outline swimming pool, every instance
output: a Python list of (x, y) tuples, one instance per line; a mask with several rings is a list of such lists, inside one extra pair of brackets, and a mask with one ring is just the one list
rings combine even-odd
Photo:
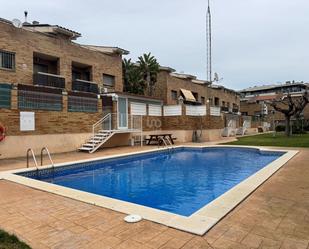
[(75, 164), (57, 168), (31, 171), (19, 174), (34, 179), (95, 194), (169, 212), (175, 214), (188, 217), (232, 188), (272, 162), (282, 156), (284, 152), (263, 151), (249, 148), (234, 148), (221, 147), (217, 148), (175, 148), (172, 152), (165, 151), (155, 152), (97, 161)]

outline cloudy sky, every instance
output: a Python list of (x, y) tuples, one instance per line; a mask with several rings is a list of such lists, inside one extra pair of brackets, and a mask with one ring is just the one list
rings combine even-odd
[[(207, 4), (206, 0), (115, 0), (82, 0), (55, 0), (51, 1), (23, 0), (1, 1), (0, 17), (11, 20), (17, 18), (23, 20), (23, 10), (29, 11), (28, 21), (38, 20), (42, 23), (58, 24), (82, 33), (82, 37), (77, 41), (87, 44), (119, 46), (130, 51), (130, 55), (134, 60), (141, 54), (145, 52), (152, 52), (157, 58), (161, 65), (173, 67), (178, 71), (196, 75), (201, 79), (206, 79), (206, 68), (205, 16)], [(284, 82), (288, 80), (309, 81), (309, 0), (211, 0), (213, 28), (213, 68), (223, 79), (220, 83), (230, 88), (239, 89), (259, 84), (275, 83)]]

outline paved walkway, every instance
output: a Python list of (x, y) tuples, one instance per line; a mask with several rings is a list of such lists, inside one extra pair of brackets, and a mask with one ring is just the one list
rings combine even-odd
[(30, 188), (10, 182), (4, 180), (0, 181), (0, 227), (15, 234), (34, 248), (75, 248), (93, 248), (108, 249), (112, 248), (127, 249), (154, 249), (158, 248), (183, 249), (231, 248), (235, 249), (252, 248), (309, 249), (309, 150), (303, 149), (294, 159), (289, 162), (279, 171), (229, 214), (204, 236), (197, 236), (174, 229), (145, 220), (136, 224), (128, 224), (123, 221), (124, 214), (98, 207)]

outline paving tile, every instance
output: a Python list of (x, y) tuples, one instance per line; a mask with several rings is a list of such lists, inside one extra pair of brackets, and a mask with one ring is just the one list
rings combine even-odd
[(303, 240), (295, 239), (288, 238), (284, 240), (282, 246), (281, 245), (280, 249), (307, 249), (309, 245), (309, 236), (307, 240)]
[(281, 246), (282, 245), (282, 241), (277, 241), (272, 239), (264, 238), (263, 238), (262, 242), (259, 248), (264, 249), (279, 249)]
[(148, 247), (141, 243), (135, 241), (129, 240), (127, 240), (117, 246), (113, 247), (116, 249), (148, 249)]
[(263, 237), (250, 233), (241, 241), (241, 244), (248, 246), (251, 248), (259, 248), (259, 247), (262, 243)]
[(163, 249), (179, 249), (183, 247), (190, 239), (186, 240), (183, 240), (179, 238), (172, 238), (172, 239), (168, 241), (168, 242), (164, 244), (160, 247), (158, 248)]
[(195, 237), (192, 239), (184, 245), (181, 249), (210, 249), (212, 248), (208, 242), (207, 242), (205, 238), (201, 237)]
[(150, 240), (145, 243), (145, 245), (151, 248), (155, 249), (159, 248), (165, 244), (170, 240), (173, 239), (173, 236), (169, 234), (162, 232)]
[(221, 237), (217, 240), (210, 246), (212, 246), (216, 249), (227, 249), (225, 248), (232, 249), (252, 249), (248, 246), (244, 245), (237, 242), (232, 241), (225, 239)]
[(221, 237), (222, 238), (226, 239), (231, 241), (238, 242), (242, 241), (248, 233), (249, 232), (245, 230), (237, 227), (232, 227), (224, 233)]

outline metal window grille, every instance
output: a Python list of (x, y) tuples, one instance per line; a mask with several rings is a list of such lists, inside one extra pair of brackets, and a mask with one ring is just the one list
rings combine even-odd
[(14, 70), (15, 68), (15, 53), (4, 51), (0, 50), (0, 68), (9, 69)]
[(0, 84), (0, 108), (10, 108), (11, 106), (11, 85), (9, 84)]
[(42, 110), (57, 111), (61, 111), (62, 109), (62, 95), (60, 94), (47, 93), (41, 92), (18, 90), (18, 105), (19, 109), (33, 109)]
[(71, 112), (97, 112), (98, 110), (98, 101), (96, 98), (92, 98), (76, 96), (68, 96), (68, 111)]

